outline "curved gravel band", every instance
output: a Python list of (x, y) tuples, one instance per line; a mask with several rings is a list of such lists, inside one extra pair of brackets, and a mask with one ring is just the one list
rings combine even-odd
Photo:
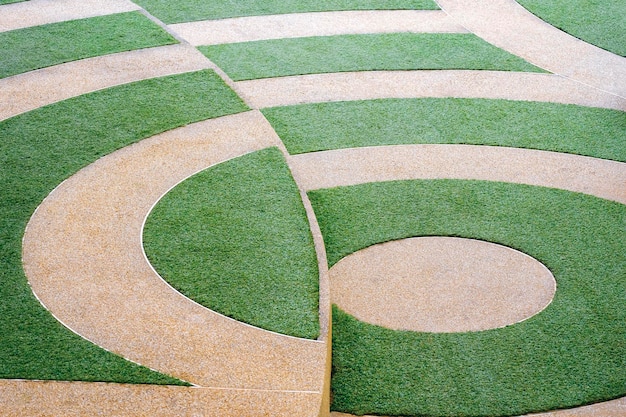
[(561, 76), (550, 74), (460, 70), (437, 70), (435, 71), (371, 71), (308, 75), (272, 78), (236, 82), (233, 87), (246, 101), (248, 105), (254, 108), (262, 108), (321, 102), (377, 99), (388, 98), (443, 98), (447, 97), (466, 98), (481, 98), (552, 102), (622, 110), (626, 110), (626, 99), (599, 90)]
[(445, 13), (441, 11), (407, 10), (373, 10), (371, 11), (349, 11), (306, 13), (297, 13), (280, 15), (256, 16), (193, 22), (170, 25), (170, 28), (194, 46), (233, 43), (283, 38), (353, 34), (387, 33), (400, 32), (465, 33), (465, 29), (456, 23)]
[(211, 67), (210, 63), (199, 51), (186, 45), (172, 45), (125, 52), (75, 61), (6, 78), (0, 80), (0, 120), (4, 119), (56, 102), (98, 90), (122, 84), (145, 79), (205, 69)]
[(321, 402), (325, 377), (328, 341), (312, 341), (279, 335), (237, 322), (198, 305), (174, 290), (157, 275), (146, 260), (141, 243), (141, 232), (144, 220), (155, 201), (175, 184), (206, 167), (248, 152), (279, 144), (277, 137), (257, 111), (210, 120), (167, 132), (108, 155), (66, 180), (45, 199), (29, 222), (23, 244), (24, 269), (34, 292), (45, 306), (62, 322), (77, 333), (103, 347), (134, 361), (203, 387), (281, 391), (303, 391), (317, 393)]
[(453, 178), (498, 181), (550, 187), (588, 194), (626, 204), (626, 163), (569, 154), (514, 148), (467, 145), (399, 145), (332, 150), (291, 156), (290, 161), (294, 175), (301, 187), (308, 191), (318, 189), (394, 180)]

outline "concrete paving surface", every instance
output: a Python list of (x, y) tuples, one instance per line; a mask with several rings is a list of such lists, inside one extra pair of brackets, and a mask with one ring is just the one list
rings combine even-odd
[[(496, 245), (464, 239), (418, 238), (378, 245), (349, 256), (328, 272), (322, 238), (305, 192), (322, 188), (398, 179), (448, 178), (492, 180), (546, 186), (584, 193), (626, 204), (626, 163), (552, 152), (468, 145), (408, 145), (344, 149), (291, 156), (259, 109), (293, 104), (383, 98), (454, 97), (540, 101), (573, 104), (626, 111), (626, 59), (573, 38), (530, 14), (513, 0), (438, 0), (440, 11), (349, 11), (249, 17), (164, 25), (182, 44), (95, 57), (0, 79), (0, 120), (78, 95), (134, 81), (213, 67), (253, 110), (243, 113), (197, 123), (157, 135), (104, 157), (63, 182), (41, 204), (28, 224), (23, 243), (23, 266), (36, 298), (65, 326), (94, 343), (135, 362), (190, 382), (192, 387), (153, 386), (80, 382), (0, 380), (0, 416), (222, 416), (349, 417), (329, 410), (331, 355), (330, 300), (363, 320), (393, 328), (445, 332), (488, 329), (514, 323), (536, 314), (549, 304), (557, 287), (549, 270), (527, 255)], [(175, 185), (207, 167), (271, 145), (282, 149), (300, 190), (310, 220), (320, 266), (320, 316), (322, 332), (319, 340), (305, 340), (281, 335), (240, 323), (203, 307), (178, 293), (154, 271), (143, 251), (141, 235), (145, 219), (156, 202)], [(472, 33), (550, 72), (546, 74), (487, 71), (383, 71), (311, 75), (233, 82), (194, 46), (292, 37), (394, 32)], [(136, 10), (149, 14), (130, 0), (33, 0), (0, 6), (0, 32), (49, 23)], [(626, 398), (578, 408), (534, 414), (538, 417), (626, 417)], [(416, 288), (414, 270), (435, 271), (433, 279)], [(392, 270), (396, 284), (381, 292), (380, 280)], [(464, 305), (458, 293), (473, 292), (473, 305)], [(486, 308), (471, 316), (477, 302)]]

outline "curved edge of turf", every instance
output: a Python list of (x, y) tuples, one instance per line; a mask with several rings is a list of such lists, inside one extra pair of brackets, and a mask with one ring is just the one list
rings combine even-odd
[(175, 7), (172, 2), (160, 0), (139, 0), (135, 2), (168, 24), (205, 20), (214, 20), (239, 17), (296, 13), (357, 10), (439, 10), (438, 5), (432, 0), (368, 0), (364, 1), (350, 0), (335, 0), (320, 2), (314, 2), (298, 0), (274, 0), (258, 2), (209, 1), (187, 0), (176, 2)]
[(368, 146), (411, 144), (462, 144), (504, 146), (561, 152), (626, 162), (626, 113), (616, 110), (586, 107), (567, 104), (486, 99), (426, 98), (422, 99), (389, 99), (309, 104), (261, 109), (264, 115), (276, 131), (291, 154), (296, 154), (326, 150)]
[(309, 74), (356, 71), (395, 70), (442, 70), (447, 69), (546, 72), (522, 59), (490, 44), (473, 34), (393, 33), (381, 34), (341, 35), (277, 39), (205, 46), (197, 47), (201, 52), (219, 66), (235, 81)]
[(549, 267), (558, 282), (554, 301), (542, 312), (518, 324), (488, 331), (450, 334), (395, 331), (361, 322), (335, 308), (333, 328), (333, 410), (356, 414), (452, 416), (506, 416), (580, 406), (626, 395), (626, 318), (626, 206), (588, 195), (550, 188), (494, 182), (461, 180), (422, 180), (374, 183), (309, 192), (325, 240), (330, 265), (353, 252), (380, 242), (416, 236), (451, 236), (478, 239), (508, 246), (528, 254)]
[(168, 45), (178, 43), (173, 37), (138, 11), (129, 12), (47, 24), (8, 31), (0, 33), (0, 78), (3, 78), (38, 69), (81, 59), (145, 48)]
[(29, 218), (41, 201), (64, 179), (101, 157), (147, 137), (194, 122), (247, 110), (240, 98), (212, 71), (205, 70), (136, 82), (91, 93), (34, 110), (0, 122), (0, 179), (0, 329), (0, 378), (8, 379), (90, 381), (188, 385), (183, 382), (136, 365), (95, 345), (64, 327), (36, 300), (24, 274), (21, 261), (22, 237)]
[(626, 33), (625, 28), (626, 4), (618, 0), (594, 1), (568, 0), (559, 0), (547, 2), (538, 0), (517, 0), (521, 5), (541, 19), (571, 35), (622, 57), (626, 57)]
[(227, 316), (260, 328), (300, 338), (316, 339), (320, 333), (319, 304), (319, 274), (316, 254), (310, 229), (299, 191), (283, 156), (277, 148), (268, 148), (221, 163), (189, 178), (174, 188), (160, 200), (148, 217), (144, 230), (144, 249), (155, 269), (177, 290), (202, 305)]

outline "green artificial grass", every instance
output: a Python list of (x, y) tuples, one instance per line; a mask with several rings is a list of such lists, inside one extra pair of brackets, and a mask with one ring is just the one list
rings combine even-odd
[(392, 33), (386, 34), (346, 35), (280, 39), (217, 45), (198, 47), (202, 52), (225, 71), (234, 81), (305, 74), (356, 71), (391, 70), (424, 70), (447, 69), (529, 71), (542, 71), (518, 57), (487, 43), (473, 34), (450, 34)]
[(434, 0), (327, 0), (314, 2), (301, 0), (279, 0), (245, 1), (223, 0), (216, 1), (188, 0), (173, 2), (165, 0), (138, 0), (137, 3), (161, 20), (169, 24), (193, 21), (220, 19), (245, 16), (330, 11), (357, 10), (431, 9), (439, 9)]
[(81, 59), (137, 49), (173, 44), (178, 42), (161, 28), (139, 12), (124, 13), (49, 24), (4, 32), (0, 33), (0, 78), (6, 77), (41, 68)]
[(291, 154), (296, 154), (331, 149), (385, 145), (434, 143), (441, 144), (476, 144), (538, 149), (578, 154), (626, 162), (626, 113), (620, 111), (550, 103), (478, 99), (447, 99), (396, 99), (312, 104), (262, 109), (264, 114), (282, 139)]
[(555, 189), (493, 182), (452, 180), (424, 180), (373, 183), (311, 192), (310, 196), (324, 237), (330, 265), (349, 254), (376, 243), (416, 236), (454, 236), (494, 242), (525, 252), (547, 266), (555, 276), (558, 285), (554, 300), (544, 311), (518, 324), (487, 331), (462, 333), (426, 333), (391, 330), (360, 322), (335, 307), (333, 327), (333, 409), (350, 413), (413, 416), (486, 416), (519, 415), (537, 411), (571, 407), (616, 398), (626, 394), (626, 206), (587, 195)]
[(315, 250), (307, 218), (298, 189), (282, 155), (277, 148), (269, 148), (228, 161), (206, 170), (177, 186), (160, 201), (148, 218), (144, 233), (144, 247), (151, 262), (163, 277), (181, 292), (204, 306), (241, 321), (269, 330), (297, 337), (316, 339), (319, 335), (319, 275)]
[(23, 272), (21, 260), (21, 240), (28, 220), (41, 201), (63, 180), (85, 166), (103, 156), (146, 137), (193, 122), (246, 110), (239, 98), (211, 71), (201, 71), (133, 83), (96, 92), (47, 106), (0, 122), (0, 289), (0, 378), (25, 379), (104, 381), (167, 384), (182, 384), (177, 380), (131, 363), (96, 346), (63, 327), (34, 297)]
[(578, 38), (619, 55), (626, 56), (626, 3), (622, 0), (554, 0), (550, 1), (538, 0), (517, 0), (520, 4), (539, 17), (560, 29)]
[(14, 3), (25, 1), (26, 0), (0, 0), (0, 5)]

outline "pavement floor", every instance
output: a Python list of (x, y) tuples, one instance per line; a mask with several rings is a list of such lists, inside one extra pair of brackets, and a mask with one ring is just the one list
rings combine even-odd
[[(569, 36), (529, 13), (513, 0), (438, 0), (440, 11), (370, 11), (309, 13), (238, 18), (167, 25), (157, 21), (182, 43), (80, 60), (0, 79), (0, 120), (66, 99), (124, 83), (207, 68), (214, 69), (251, 109), (245, 113), (204, 121), (160, 134), (108, 155), (61, 183), (42, 203), (28, 224), (23, 246), (24, 269), (35, 294), (59, 321), (85, 338), (128, 359), (193, 383), (193, 387), (174, 387), (55, 381), (0, 380), (0, 416), (320, 416), (349, 417), (328, 410), (330, 382), (330, 303), (336, 303), (361, 319), (389, 327), (442, 332), (487, 329), (514, 323), (538, 313), (550, 302), (555, 290), (554, 278), (542, 265), (523, 254), (494, 245), (450, 239), (407, 241), (359, 252), (328, 271), (321, 236), (308, 200), (304, 198), (319, 259), (322, 334), (318, 340), (303, 340), (258, 329), (217, 314), (182, 296), (160, 278), (143, 253), (141, 235), (143, 224), (155, 202), (176, 184), (207, 167), (265, 147), (278, 146), (284, 153), (303, 196), (309, 190), (376, 181), (435, 178), (478, 179), (546, 186), (580, 192), (626, 204), (626, 164), (597, 158), (524, 149), (460, 145), (410, 145), (344, 149), (291, 156), (259, 109), (275, 106), (382, 98), (456, 97), (539, 101), (572, 104), (626, 111), (626, 59)], [(195, 48), (202, 45), (291, 37), (400, 32), (471, 33), (549, 72), (523, 73), (488, 71), (380, 71), (308, 75), (235, 82)], [(148, 13), (130, 0), (32, 0), (0, 7), (0, 31), (133, 10)], [(415, 292), (407, 269), (434, 270), (450, 282), (445, 297), (417, 302), (389, 317), (383, 306), (406, 305), (404, 297), (415, 301), (421, 292), (447, 290), (431, 286)], [(461, 297), (485, 275), (496, 276), (507, 268), (519, 274), (509, 283), (496, 279), (471, 298), (499, 299), (499, 304), (469, 318)], [(578, 408), (534, 414), (543, 417), (626, 417), (626, 398)], [(376, 281), (376, 274), (395, 273), (397, 290), (377, 294), (377, 287), (355, 281), (356, 270)], [(454, 314), (436, 316), (444, 302), (448, 313), (457, 308), (467, 320), (459, 323)], [(379, 297), (379, 304), (350, 296), (356, 286), (368, 297)], [(467, 277), (467, 283), (449, 281), (460, 271)], [(417, 254), (433, 263), (416, 265)], [(497, 268), (479, 259), (498, 259)], [(82, 301), (97, 298), (97, 304)]]

